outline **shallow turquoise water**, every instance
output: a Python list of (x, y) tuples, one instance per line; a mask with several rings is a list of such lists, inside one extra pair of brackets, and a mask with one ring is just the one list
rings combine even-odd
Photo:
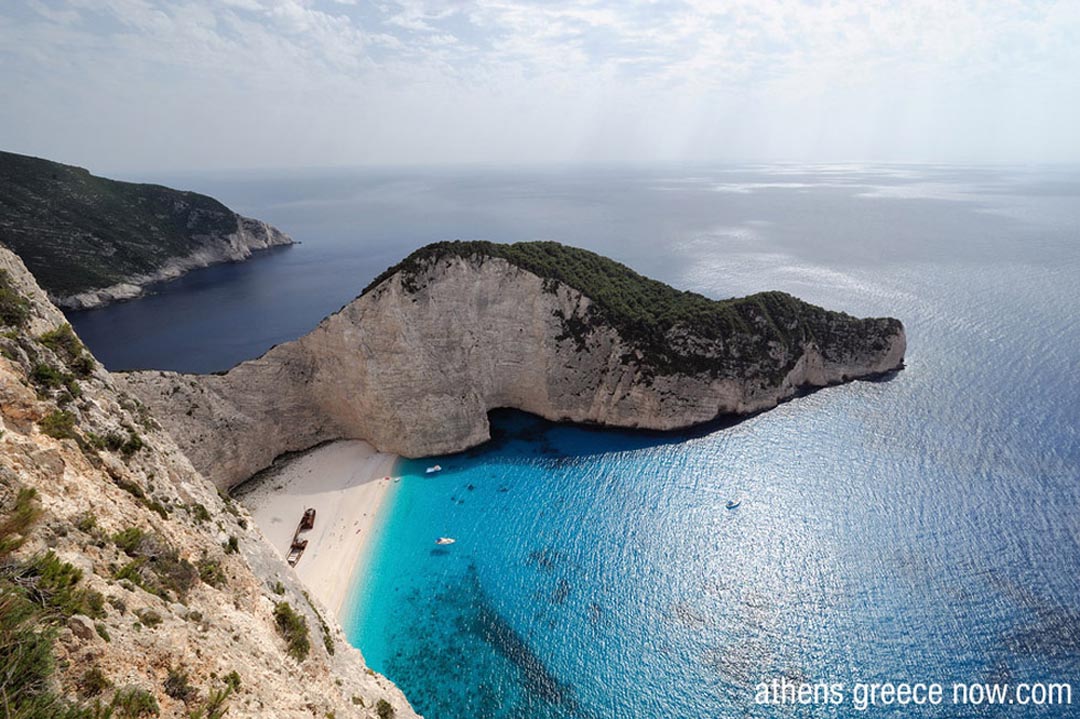
[[(1067, 681), (1080, 677), (1080, 378), (1076, 370), (1080, 304), (1072, 288), (1077, 265), (1063, 266), (911, 267), (887, 274), (850, 273), (832, 300), (864, 303), (870, 314), (890, 309), (908, 323), (910, 342), (908, 367), (885, 382), (860, 382), (814, 393), (732, 426), (707, 428), (690, 435), (648, 435), (552, 425), (522, 414), (496, 413), (497, 441), (469, 453), (437, 460), (445, 470), (433, 476), (422, 473), (435, 459), (409, 463), (347, 621), (351, 641), (429, 717), (791, 717), (794, 709), (754, 705), (755, 685), (778, 677), (845, 683), (880, 681), (974, 682)], [(877, 716), (1071, 716), (1072, 707), (946, 707), (871, 710)], [(849, 704), (815, 708), (812, 716), (867, 716)], [(458, 539), (447, 549), (432, 544), (442, 535)], [(723, 508), (730, 497), (745, 498), (735, 511)]]
[[(422, 472), (434, 459), (410, 463), (356, 596), (348, 631), (372, 665), (401, 685), (420, 711), (431, 717), (790, 716), (792, 710), (753, 705), (755, 684), (782, 676), (813, 681), (1074, 681), (1080, 674), (1080, 451), (1074, 350), (1080, 346), (1077, 316), (1078, 302), (1068, 284), (1075, 268), (1026, 268), (996, 271), (919, 267), (872, 283), (869, 272), (853, 285), (874, 311), (888, 305), (909, 323), (909, 367), (885, 382), (860, 382), (814, 393), (740, 423), (679, 436), (613, 432), (554, 425), (520, 414), (496, 414), (497, 441), (474, 452), (437, 460), (445, 469), (433, 477)], [(925, 710), (925, 716), (997, 716), (993, 709), (949, 706)], [(1067, 716), (1062, 707), (1013, 708), (1000, 716)], [(847, 706), (819, 708), (815, 715), (864, 716)], [(458, 539), (449, 549), (433, 546), (441, 534)], [(729, 497), (745, 498), (738, 510), (723, 508)], [(921, 715), (910, 707), (878, 715)]]
[[(665, 437), (554, 426), (514, 413), (495, 417), (499, 440), (470, 454), (406, 464), (366, 570), (358, 573), (348, 630), (352, 641), (431, 719), (491, 717), (787, 717), (791, 716), (1066, 717), (1076, 715), (1080, 694), (1071, 707), (939, 707), (931, 709), (773, 708), (753, 704), (755, 684), (781, 676), (810, 681), (1071, 681), (1080, 692), (1080, 259), (1080, 172), (1075, 168), (971, 168), (936, 166), (772, 166), (530, 172), (514, 170), (412, 171), (182, 182), (282, 227), (304, 243), (252, 262), (196, 273), (144, 300), (72, 316), (76, 327), (107, 365), (218, 369), (300, 334), (414, 247), (440, 239), (556, 239), (605, 253), (662, 280), (718, 298), (775, 288), (851, 314), (899, 316), (909, 329), (908, 367), (887, 382), (856, 383), (815, 393), (733, 426)], [(436, 460), (447, 469), (432, 478), (421, 471)], [(444, 534), (459, 540), (444, 550), (433, 545)], [(733, 495), (745, 498), (737, 511), (722, 508)]]

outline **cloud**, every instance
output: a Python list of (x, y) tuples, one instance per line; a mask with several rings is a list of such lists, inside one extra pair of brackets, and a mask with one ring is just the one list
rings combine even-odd
[(1026, 160), (1080, 159), (1080, 141), (1073, 129), (1079, 119), (1080, 4), (1070, 1), (1017, 3), (976, 0), (941, 2), (727, 0), (373, 0), (35, 0), (0, 6), (0, 88), (12, 101), (0, 108), (0, 130), (12, 148), (102, 165), (139, 167), (153, 165), (237, 166), (393, 162), (763, 159)]

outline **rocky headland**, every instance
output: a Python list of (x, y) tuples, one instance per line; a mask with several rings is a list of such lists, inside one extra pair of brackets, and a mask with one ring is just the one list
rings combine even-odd
[(481, 242), (452, 242), (424, 247), (378, 277), (362, 294), (303, 337), (216, 376), (141, 371), (125, 375), (126, 385), (162, 422), (197, 469), (221, 488), (235, 486), (286, 452), (301, 450), (331, 439), (365, 439), (381, 450), (411, 457), (445, 454), (474, 446), (489, 439), (488, 411), (497, 408), (517, 408), (552, 420), (671, 431), (729, 415), (744, 415), (768, 409), (804, 390), (880, 375), (902, 367), (906, 344), (903, 324), (892, 318), (859, 319), (818, 307), (776, 291), (721, 302), (671, 288), (593, 253), (548, 242), (503, 245)]
[(403, 696), (389, 681), (367, 668), (359, 652), (349, 645), (333, 613), (310, 594), (257, 528), (247, 512), (198, 473), (151, 410), (94, 360), (15, 254), (0, 247), (0, 695), (5, 716), (33, 719), (98, 719), (104, 717), (241, 717), (403, 719), (416, 716)]
[(152, 283), (175, 278), (191, 270), (219, 263), (246, 260), (255, 251), (294, 243), (290, 237), (264, 222), (241, 216), (214, 199), (194, 192), (180, 191), (158, 185), (122, 182), (95, 176), (82, 168), (0, 151), (0, 241), (19, 255), (55, 304), (68, 309), (84, 309), (139, 296)]

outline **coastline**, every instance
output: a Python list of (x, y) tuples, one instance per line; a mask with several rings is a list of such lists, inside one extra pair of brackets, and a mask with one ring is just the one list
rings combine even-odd
[(303, 583), (340, 621), (357, 570), (375, 530), (375, 521), (393, 483), (382, 478), (393, 477), (398, 456), (380, 452), (366, 442), (358, 440), (342, 440), (325, 444), (283, 461), (241, 488), (236, 497), (251, 513), (260, 530), (283, 559), (287, 556), (292, 538), (304, 510), (312, 506), (317, 511), (314, 527), (302, 535), (309, 543), (294, 570)]
[(224, 237), (222, 244), (206, 244), (193, 250), (188, 254), (168, 259), (163, 266), (154, 272), (130, 276), (112, 285), (95, 289), (90, 289), (70, 295), (49, 295), (54, 304), (64, 310), (79, 311), (97, 309), (116, 302), (123, 302), (142, 297), (151, 286), (173, 281), (193, 271), (230, 262), (242, 262), (250, 259), (257, 253), (268, 250), (290, 247), (298, 244), (295, 240), (264, 222), (238, 215), (238, 231)]

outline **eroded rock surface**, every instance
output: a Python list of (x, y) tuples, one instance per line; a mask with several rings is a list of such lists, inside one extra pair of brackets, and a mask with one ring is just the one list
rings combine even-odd
[[(366, 439), (381, 450), (412, 457), (452, 453), (489, 439), (488, 411), (513, 407), (551, 419), (633, 428), (671, 430), (709, 421), (720, 415), (753, 413), (776, 405), (799, 391), (881, 374), (902, 366), (906, 345), (903, 325), (895, 319), (859, 319), (818, 308), (781, 293), (767, 293), (724, 305), (739, 330), (705, 332), (688, 322), (660, 328), (663, 340), (650, 346), (610, 319), (616, 316), (571, 284), (531, 272), (511, 260), (456, 246), (450, 251), (422, 251), (301, 339), (283, 344), (221, 375), (187, 375), (168, 372), (138, 372), (127, 375), (127, 386), (161, 418), (195, 466), (220, 487), (230, 487), (270, 464), (277, 455), (336, 438)], [(589, 262), (611, 262), (573, 249)], [(630, 271), (614, 263), (616, 274)]]

